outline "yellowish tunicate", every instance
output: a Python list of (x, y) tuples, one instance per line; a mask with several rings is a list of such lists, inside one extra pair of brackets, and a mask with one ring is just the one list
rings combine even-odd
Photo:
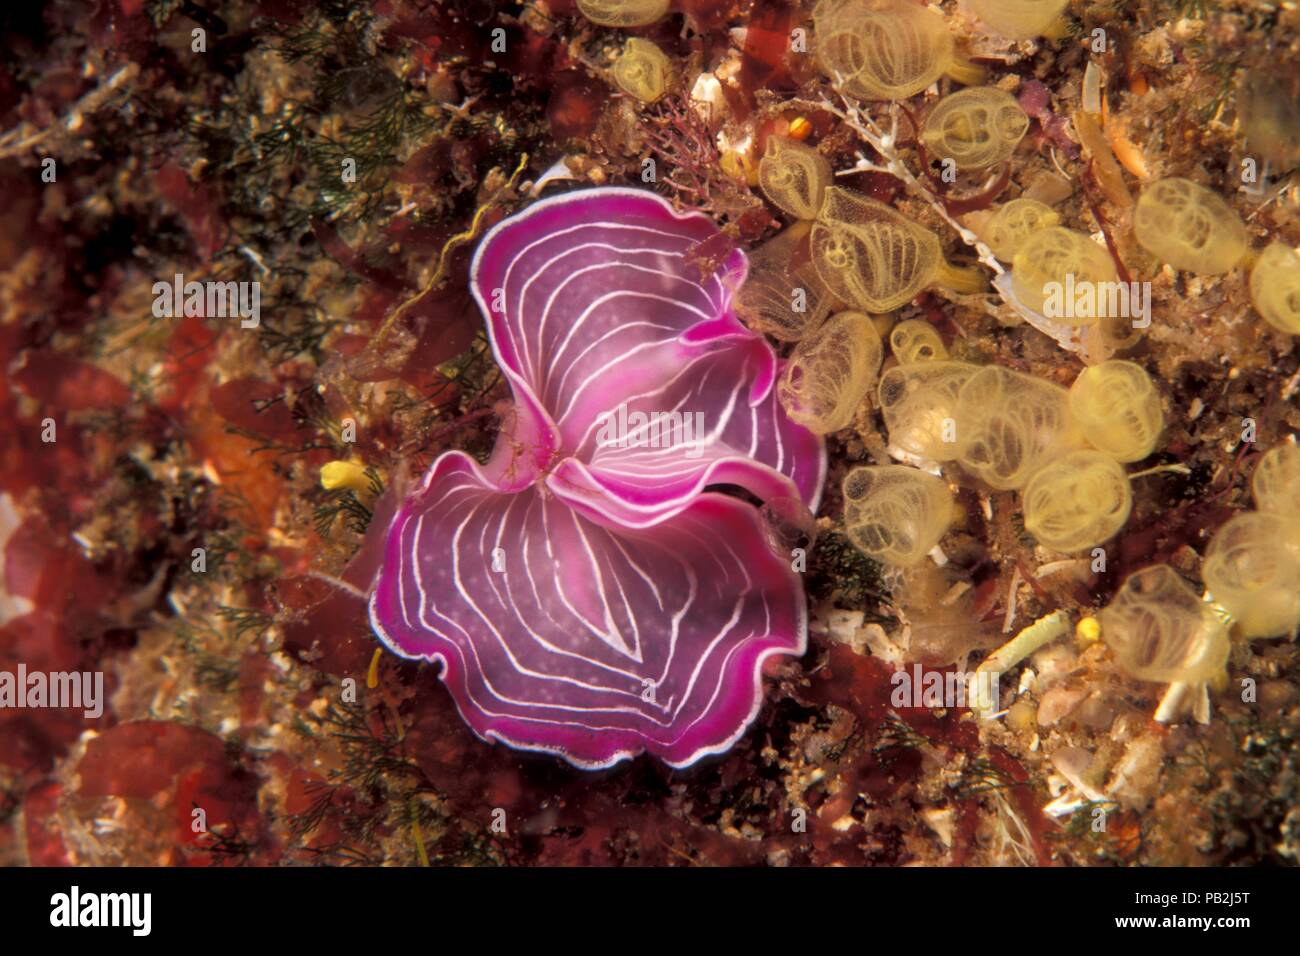
[(1155, 682), (1203, 683), (1212, 681), (1224, 673), (1229, 649), (1228, 633), (1222, 622), (1189, 584), (1168, 564), (1158, 564), (1133, 573), (1125, 581), (1109, 606), (1099, 612), (1103, 640), (1111, 650), (1120, 668), (1137, 679)]
[(1134, 233), (1140, 245), (1149, 253), (1167, 262), (1175, 268), (1203, 275), (1216, 275), (1228, 272), (1241, 261), (1248, 248), (1248, 235), (1240, 216), (1217, 194), (1187, 179), (1175, 177), (1157, 181), (1147, 186), (1137, 204), (1134, 216)]
[(1033, 475), (1023, 493), (1024, 528), (1042, 545), (1064, 553), (1073, 553), (1094, 547), (1114, 536), (1126, 522), (1131, 510), (1132, 499), (1129, 479), (1119, 464), (1112, 458), (1098, 451), (1082, 450), (1067, 454), (1046, 464)]
[(1261, 512), (1300, 519), (1300, 446), (1284, 443), (1271, 449), (1261, 458), (1252, 477), (1252, 490), (1256, 508)]
[(1064, 452), (1084, 447), (1083, 435), (1068, 413), (1066, 389), (1052, 383), (999, 366), (984, 366), (963, 384), (958, 394), (960, 463), (991, 487), (1000, 490), (1023, 488), (1040, 468)]
[(1000, 206), (982, 225), (976, 227), (977, 234), (990, 248), (997, 258), (1005, 262), (1010, 262), (1029, 237), (1040, 230), (1058, 225), (1061, 221), (1058, 213), (1046, 204), (1030, 198), (1019, 198)]
[(962, 441), (967, 431), (959, 426), (959, 394), (962, 386), (979, 370), (978, 366), (960, 362), (939, 360), (896, 366), (882, 376), (878, 393), (878, 400), (888, 432), (891, 447), (921, 459), (938, 462), (958, 459), (964, 448)]
[(662, 18), (669, 8), (670, 0), (577, 0), (577, 8), (587, 19), (601, 26), (625, 28), (651, 24)]
[(831, 312), (831, 297), (810, 260), (807, 243), (810, 224), (798, 222), (750, 253), (748, 277), (735, 296), (734, 306), (736, 313), (749, 328), (784, 341), (797, 341), (819, 326)]
[(1247, 512), (1232, 518), (1215, 533), (1206, 551), (1201, 574), (1213, 598), (1231, 613), (1244, 636), (1253, 638), (1292, 634), (1300, 624), (1300, 519), (1256, 512)]
[(1294, 69), (1280, 68), (1278, 63), (1261, 62), (1244, 74), (1237, 98), (1238, 117), (1248, 150), (1253, 157), (1257, 155), (1280, 170), (1289, 169), (1300, 161), (1300, 75)]
[(1251, 272), (1250, 287), (1252, 301), (1257, 311), (1273, 327), (1288, 334), (1300, 335), (1300, 255), (1291, 247), (1279, 242), (1273, 242), (1267, 246), (1259, 256)]
[(981, 169), (1001, 163), (1010, 158), (1028, 130), (1029, 118), (1013, 95), (995, 87), (984, 86), (966, 89), (945, 97), (931, 111), (924, 121), (921, 138), (931, 157), (938, 160), (951, 159), (959, 170)]
[(845, 531), (851, 542), (868, 556), (889, 564), (907, 567), (918, 564), (938, 543), (952, 522), (955, 512), (955, 503), (948, 485), (941, 479), (915, 468), (894, 465), (858, 467), (847, 474), (843, 484), (845, 504)]
[(613, 65), (613, 75), (618, 87), (643, 102), (650, 103), (659, 99), (667, 90), (672, 70), (671, 61), (655, 44), (647, 40), (633, 37), (628, 39), (623, 52)]
[[(1035, 231), (1027, 237), (1013, 258), (1012, 281), (1015, 294), (1025, 305), (1061, 324), (1079, 326), (1095, 324), (1106, 310), (1101, 304), (1105, 297), (1099, 296), (1104, 284), (1118, 283), (1118, 275), (1114, 262), (1106, 249), (1083, 234), (1063, 227), (1053, 227)], [(1078, 307), (1079, 293), (1090, 294), (1091, 300), (1083, 299), (1083, 308)]]
[(1030, 39), (1044, 35), (1058, 36), (1063, 30), (1061, 26), (1062, 14), (1070, 0), (965, 0), (966, 4), (974, 14), (990, 28), (1007, 39)]
[(784, 212), (798, 220), (814, 220), (821, 208), (825, 191), (832, 181), (832, 169), (829, 161), (813, 148), (786, 137), (772, 136), (768, 141), (766, 152), (759, 165), (759, 181), (764, 193), (770, 201)]
[(941, 285), (959, 292), (974, 293), (985, 288), (985, 278), (977, 269), (952, 267), (944, 258), (935, 233), (913, 223), (887, 205), (838, 186), (826, 189), (824, 205), (811, 233), (812, 256), (819, 276), (835, 295), (863, 310), (878, 315), (898, 309), (930, 285)]
[(788, 362), (778, 384), (778, 397), (789, 418), (818, 434), (827, 434), (845, 427), (852, 421), (855, 410), (875, 382), (882, 358), (882, 343), (870, 316), (859, 312), (843, 312), (831, 318), (799, 343)]
[(813, 11), (817, 66), (847, 94), (865, 100), (893, 100), (909, 98), (930, 86), (946, 72), (964, 83), (981, 82), (983, 71), (955, 55), (953, 39), (942, 15), (935, 9), (907, 0), (821, 0)]
[(928, 322), (913, 319), (899, 322), (890, 333), (889, 339), (892, 353), (902, 365), (942, 360), (948, 358), (948, 352), (935, 328)]
[(1081, 372), (1069, 390), (1069, 409), (1088, 443), (1121, 463), (1142, 460), (1154, 451), (1165, 422), (1159, 394), (1146, 371), (1135, 363), (1123, 360), (1108, 360)]

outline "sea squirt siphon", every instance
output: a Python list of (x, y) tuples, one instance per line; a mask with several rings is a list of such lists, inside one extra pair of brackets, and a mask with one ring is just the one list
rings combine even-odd
[(928, 322), (913, 319), (899, 322), (891, 332), (889, 338), (892, 353), (902, 365), (941, 360), (948, 358), (948, 353), (939, 334)]

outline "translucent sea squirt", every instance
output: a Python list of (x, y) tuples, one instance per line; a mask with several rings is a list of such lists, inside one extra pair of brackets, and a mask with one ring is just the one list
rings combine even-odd
[(1300, 71), (1296, 68), (1293, 57), (1286, 65), (1266, 62), (1257, 63), (1244, 74), (1237, 96), (1238, 115), (1248, 148), (1281, 169), (1288, 169), (1300, 161)]
[(771, 547), (758, 506), (707, 488), (730, 484), (763, 501), (794, 499), (815, 510), (826, 469), (820, 440), (784, 416), (774, 394), (780, 364), (767, 342), (738, 323), (729, 302), (746, 269), (744, 255), (734, 250), (715, 273), (703, 277), (692, 251), (718, 234), (702, 214), (678, 215), (664, 199), (641, 190), (602, 188), (549, 197), (496, 225), (480, 243), (471, 267), (471, 287), (486, 317), (493, 354), (515, 398), (491, 458), (484, 466), (460, 451), (443, 453), (398, 509), (386, 531), (384, 561), (371, 590), (369, 619), (383, 642), (401, 656), (435, 661), (463, 719), (483, 739), (559, 756), (582, 768), (604, 767), (647, 751), (676, 767), (730, 748), (759, 710), (763, 660), (775, 654), (802, 655), (806, 642), (806, 606), (799, 575)]
[(996, 257), (1004, 262), (1011, 262), (1016, 254), (1032, 234), (1043, 229), (1059, 225), (1060, 215), (1046, 204), (1030, 198), (1018, 198), (998, 207), (990, 217), (974, 228), (977, 234), (990, 248)]
[(1098, 451), (1078, 450), (1048, 463), (1033, 475), (1023, 493), (1024, 527), (1040, 543), (1061, 553), (1074, 553), (1094, 547), (1113, 537), (1128, 519), (1132, 504), (1130, 482), (1124, 471), (1114, 459)]
[(735, 308), (742, 321), (752, 330), (770, 335), (782, 341), (797, 341), (815, 330), (830, 313), (833, 297), (820, 278), (809, 256), (810, 223), (800, 220), (750, 253), (748, 276), (736, 296)]
[(1064, 452), (1082, 448), (1084, 444), (1082, 433), (1069, 415), (1066, 390), (1050, 382), (1000, 366), (986, 366), (970, 377), (961, 387), (957, 400), (960, 417), (958, 428), (962, 448), (959, 463), (995, 490), (1022, 489), (1038, 470)]
[(1256, 507), (1259, 511), (1293, 520), (1300, 520), (1300, 446), (1284, 442), (1266, 452), (1256, 467), (1252, 477), (1251, 487)]
[(1146, 251), (1179, 269), (1202, 275), (1218, 275), (1228, 272), (1242, 260), (1248, 250), (1248, 235), (1240, 216), (1216, 193), (1187, 179), (1172, 177), (1151, 183), (1143, 192), (1137, 204), (1134, 216), (1134, 232), (1139, 243)]
[(1229, 650), (1228, 632), (1221, 620), (1192, 587), (1169, 564), (1157, 564), (1135, 572), (1127, 578), (1110, 604), (1099, 613), (1103, 640), (1111, 650), (1119, 667), (1135, 679), (1163, 683), (1207, 683), (1224, 674)]
[(1159, 394), (1145, 369), (1133, 362), (1122, 360), (1108, 360), (1081, 372), (1069, 389), (1069, 409), (1090, 444), (1120, 462), (1134, 462), (1145, 458), (1154, 451), (1164, 425), (1164, 417)]
[(959, 426), (960, 389), (979, 370), (978, 366), (962, 362), (938, 360), (901, 365), (888, 369), (881, 378), (878, 394), (878, 403), (888, 431), (891, 448), (922, 460), (939, 462), (957, 459), (964, 452), (969, 430)]
[(919, 469), (897, 465), (859, 467), (851, 471), (843, 482), (845, 531), (851, 542), (864, 553), (884, 563), (906, 567), (917, 565), (938, 543), (952, 522), (956, 505), (948, 485), (941, 479)]
[[(1052, 227), (1032, 232), (1023, 242), (1013, 258), (1012, 281), (1016, 296), (1027, 306), (1061, 324), (1079, 326), (1095, 324), (1101, 317), (1100, 298), (1096, 293), (1103, 284), (1118, 282), (1118, 272), (1107, 250), (1084, 234), (1062, 227)], [(1092, 296), (1090, 306), (1075, 308), (1076, 299), (1069, 294), (1072, 289), (1087, 292)]]
[(814, 220), (821, 207), (826, 189), (833, 181), (831, 164), (816, 149), (792, 139), (774, 135), (769, 138), (765, 154), (759, 164), (759, 181), (764, 193), (770, 201), (785, 213), (798, 220)]
[(945, 97), (930, 112), (923, 124), (921, 138), (932, 158), (952, 160), (958, 169), (967, 170), (981, 169), (996, 165), (1009, 159), (1029, 129), (1030, 119), (1014, 96), (999, 88), (986, 86), (966, 89)]
[(1300, 336), (1300, 255), (1292, 248), (1280, 242), (1275, 242), (1268, 245), (1260, 254), (1251, 272), (1250, 287), (1252, 303), (1268, 324), (1282, 332)]
[(817, 434), (828, 434), (846, 427), (852, 420), (855, 410), (875, 383), (882, 357), (882, 343), (870, 317), (861, 312), (843, 312), (833, 317), (800, 343), (793, 352), (778, 384), (778, 398), (790, 418)]
[(653, 42), (634, 37), (627, 40), (624, 50), (615, 62), (612, 69), (616, 83), (624, 91), (645, 103), (651, 103), (661, 98), (667, 90), (672, 71), (671, 61)]
[(821, 0), (813, 10), (817, 66), (830, 80), (837, 81), (845, 94), (866, 100), (893, 100), (909, 98), (930, 86), (946, 72), (962, 83), (977, 83), (983, 79), (983, 71), (957, 56), (944, 17), (936, 10), (908, 0)]
[(1060, 27), (1063, 12), (1069, 4), (1069, 0), (964, 0), (965, 4), (980, 20), (997, 33), (1009, 39), (1029, 39), (1046, 35), (1055, 36), (1062, 31)]
[(665, 15), (670, 5), (670, 0), (577, 0), (578, 9), (587, 19), (601, 26), (622, 28), (648, 25), (657, 21)]
[(1218, 529), (1206, 550), (1202, 573), (1206, 586), (1216, 601), (1231, 613), (1244, 636), (1251, 638), (1293, 634), (1300, 625), (1300, 519), (1255, 511), (1237, 515)]
[(823, 208), (811, 232), (811, 250), (816, 269), (826, 287), (846, 302), (875, 315), (896, 310), (931, 285), (940, 285), (958, 292), (975, 293), (985, 289), (984, 275), (977, 269), (952, 266), (945, 260), (936, 234), (912, 222), (888, 206), (866, 196), (838, 187), (827, 188)]

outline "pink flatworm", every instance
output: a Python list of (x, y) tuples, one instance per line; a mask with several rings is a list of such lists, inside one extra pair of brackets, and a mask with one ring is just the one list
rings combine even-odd
[[(371, 623), (387, 647), (404, 657), (438, 661), (461, 716), (480, 737), (518, 748), (551, 752), (582, 768), (601, 768), (646, 751), (677, 767), (731, 747), (762, 704), (762, 661), (775, 654), (802, 655), (806, 642), (806, 606), (801, 582), (786, 556), (774, 552), (756, 506), (712, 487), (741, 487), (760, 500), (798, 498), (815, 511), (827, 467), (821, 440), (786, 418), (774, 394), (779, 362), (768, 343), (738, 323), (730, 298), (746, 274), (745, 256), (735, 250), (714, 275), (702, 276), (692, 250), (718, 232), (703, 214), (679, 214), (652, 192), (604, 187), (544, 199), (496, 226), (481, 242), (472, 264), (471, 287), (486, 317), (493, 352), (514, 394), (514, 407), (485, 466), (457, 450), (441, 455), (392, 519), (370, 602)], [(610, 423), (627, 430), (610, 441)]]

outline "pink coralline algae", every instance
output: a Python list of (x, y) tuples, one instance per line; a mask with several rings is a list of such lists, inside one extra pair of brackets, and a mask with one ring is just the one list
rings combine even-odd
[(679, 215), (657, 195), (632, 189), (600, 188), (547, 198), (500, 224), (483, 239), (472, 265), (471, 287), (487, 320), (494, 354), (513, 391), (514, 404), (486, 466), (455, 450), (439, 457), (388, 526), (384, 560), (369, 601), (371, 623), (388, 648), (405, 657), (438, 661), (461, 716), (480, 737), (522, 749), (554, 753), (582, 768), (603, 768), (646, 751), (677, 767), (726, 750), (739, 738), (760, 708), (762, 662), (774, 654), (802, 655), (806, 642), (806, 607), (801, 581), (750, 501), (710, 489), (737, 486), (760, 500), (798, 500), (815, 510), (827, 467), (821, 440), (786, 418), (774, 395), (779, 362), (770, 346), (739, 323), (729, 304), (747, 269), (743, 252), (733, 250), (713, 275), (703, 275), (696, 251), (718, 231), (704, 215)]

